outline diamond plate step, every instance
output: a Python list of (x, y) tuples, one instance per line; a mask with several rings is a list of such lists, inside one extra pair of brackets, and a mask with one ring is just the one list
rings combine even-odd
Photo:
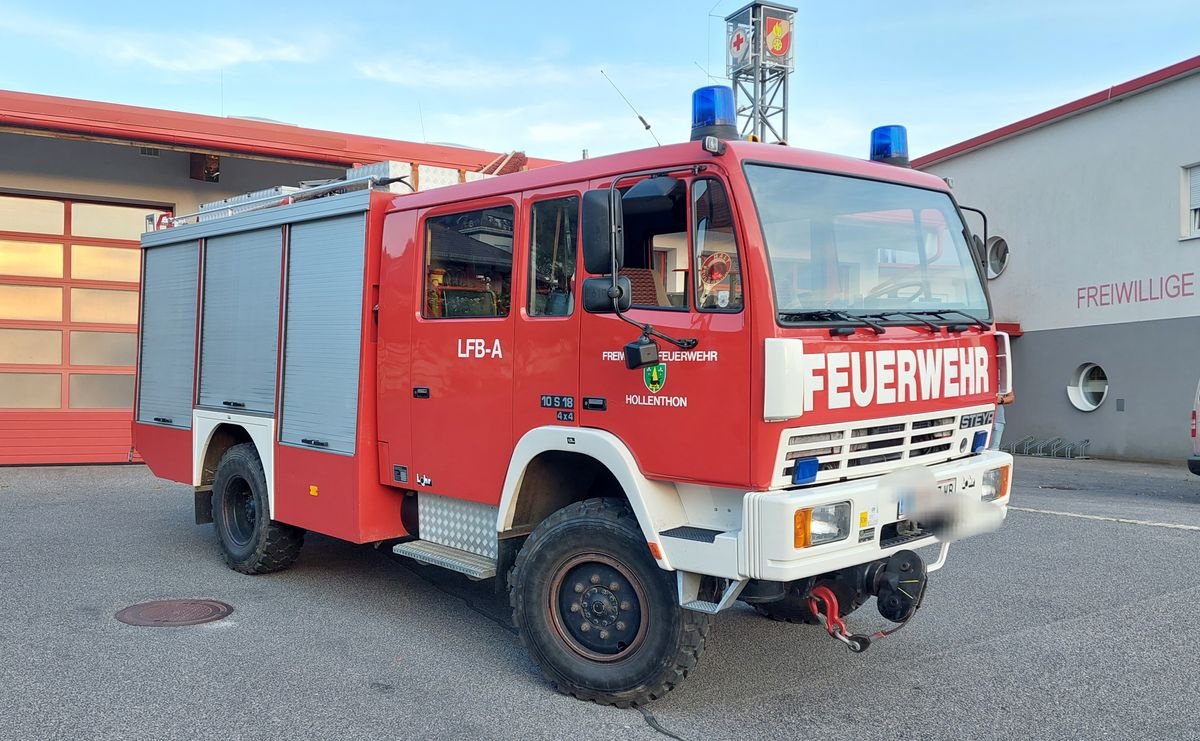
[(456, 571), (474, 579), (486, 579), (496, 575), (496, 560), (444, 545), (422, 540), (417, 540), (398, 544), (393, 549), (394, 553), (425, 563)]

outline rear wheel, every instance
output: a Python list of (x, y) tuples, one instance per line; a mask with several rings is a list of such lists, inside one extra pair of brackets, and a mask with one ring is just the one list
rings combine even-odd
[(298, 555), (304, 536), (304, 530), (270, 520), (265, 474), (254, 444), (244, 443), (232, 447), (225, 452), (219, 463), (213, 485), (213, 519), (223, 557), (230, 568), (245, 574), (262, 574), (288, 568)]
[(645, 703), (664, 695), (685, 678), (704, 649), (710, 625), (709, 615), (679, 608), (672, 574), (659, 568), (650, 555), (642, 531), (627, 504), (616, 499), (592, 499), (567, 506), (549, 517), (535, 529), (520, 551), (509, 582), (514, 623), (530, 655), (559, 691), (581, 699), (625, 707)]

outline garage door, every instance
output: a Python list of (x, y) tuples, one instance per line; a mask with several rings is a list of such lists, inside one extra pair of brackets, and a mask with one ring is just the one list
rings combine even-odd
[(155, 208), (0, 194), (0, 464), (124, 462), (129, 457), (137, 325), (140, 255), (138, 241), (148, 213), (162, 213)]

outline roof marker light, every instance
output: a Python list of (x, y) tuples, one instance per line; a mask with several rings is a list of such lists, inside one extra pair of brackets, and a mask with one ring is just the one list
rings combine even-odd
[(898, 125), (889, 125), (875, 128), (871, 134), (870, 160), (905, 167), (909, 167), (907, 136), (905, 127)]
[(733, 89), (727, 86), (714, 85), (698, 88), (692, 95), (692, 128), (690, 137), (692, 141), (702, 140), (708, 136), (715, 136), (721, 139), (738, 139), (735, 115)]

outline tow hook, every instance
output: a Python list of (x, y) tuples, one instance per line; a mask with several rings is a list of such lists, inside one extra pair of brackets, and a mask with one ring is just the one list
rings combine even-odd
[(808, 599), (809, 608), (831, 636), (846, 645), (852, 652), (862, 653), (875, 641), (897, 632), (914, 616), (923, 599), (927, 583), (927, 574), (923, 560), (914, 551), (898, 551), (885, 561), (874, 562), (861, 572), (863, 578), (862, 591), (877, 597), (877, 610), (882, 616), (897, 625), (890, 629), (878, 631), (869, 635), (852, 633), (841, 618), (837, 596), (828, 586), (821, 584), (812, 587)]
[[(831, 636), (845, 644), (852, 652), (859, 653), (863, 652), (870, 646), (871, 640), (870, 636), (850, 634), (844, 622), (839, 616), (839, 606), (837, 598), (831, 589), (823, 585), (813, 587), (808, 598), (809, 608), (818, 618)], [(821, 613), (820, 604), (823, 603), (826, 612)]]

